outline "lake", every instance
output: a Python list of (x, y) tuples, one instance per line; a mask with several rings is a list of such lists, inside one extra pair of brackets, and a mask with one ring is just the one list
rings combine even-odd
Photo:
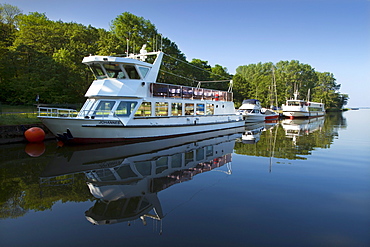
[(306, 120), (282, 120), (277, 123), (247, 124), (245, 128), (142, 143), (130, 144), (71, 146), (58, 146), (56, 141), (48, 141), (41, 144), (10, 144), (1, 146), (0, 179), (1, 186), (0, 207), (0, 246), (370, 246), (370, 110), (362, 110), (340, 113), (331, 113), (322, 118)]

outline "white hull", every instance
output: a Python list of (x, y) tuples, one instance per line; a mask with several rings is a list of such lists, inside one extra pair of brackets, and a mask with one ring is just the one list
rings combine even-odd
[(287, 100), (285, 105), (282, 106), (283, 115), (286, 117), (293, 119), (294, 118), (310, 118), (324, 116), (325, 114), (325, 108), (323, 103), (314, 102), (301, 100), (297, 100), (297, 94), (295, 94), (295, 99)]
[(245, 121), (246, 122), (250, 123), (251, 122), (261, 122), (265, 121), (265, 115), (261, 114), (256, 114), (250, 113), (252, 114), (247, 114), (243, 115), (243, 117)]
[(266, 108), (263, 112), (263, 108), (261, 106), (260, 101), (255, 99), (247, 99), (249, 100), (244, 100), (242, 106), (238, 109), (237, 114), (242, 115), (246, 123), (261, 122), (265, 121), (266, 120), (277, 120), (280, 116), (275, 112)]
[[(112, 121), (72, 118), (41, 118), (42, 122), (46, 125), (53, 134), (63, 140), (74, 143), (96, 143), (109, 142), (132, 141), (139, 141), (136, 139), (158, 139), (212, 131), (239, 127), (244, 126), (244, 122), (238, 117), (233, 114), (228, 117), (219, 118), (219, 120), (209, 121), (211, 117), (189, 117), (183, 118), (184, 122), (183, 124), (176, 123), (171, 124), (169, 118), (165, 119), (155, 118), (145, 120), (146, 124), (141, 123), (140, 119), (136, 120), (134, 119), (130, 125), (109, 124), (114, 123), (118, 121)], [(151, 125), (147, 124), (150, 120)]]
[(324, 116), (325, 114), (325, 112), (323, 111), (314, 111), (310, 112), (304, 111), (283, 111), (283, 115), (286, 117), (291, 118), (308, 118)]

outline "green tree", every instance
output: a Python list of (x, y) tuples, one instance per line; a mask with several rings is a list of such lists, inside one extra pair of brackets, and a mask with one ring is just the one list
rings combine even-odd
[(17, 26), (18, 18), (22, 13), (22, 12), (18, 7), (8, 4), (0, 4), (0, 22), (11, 26)]
[[(240, 90), (244, 90), (242, 85), (237, 85), (239, 83), (247, 83), (250, 92), (244, 94), (238, 93), (236, 98), (240, 103), (243, 99), (237, 98), (242, 95), (249, 98), (255, 98), (260, 100), (263, 106), (267, 107), (272, 104), (280, 106), (284, 103), (286, 99), (292, 98), (295, 91), (298, 91), (298, 99), (305, 99), (325, 103), (326, 108), (331, 108), (340, 109), (348, 101), (348, 95), (339, 94), (340, 85), (336, 84), (335, 79), (333, 74), (328, 72), (321, 73), (316, 71), (309, 65), (300, 63), (299, 61), (294, 60), (290, 61), (281, 61), (275, 64), (269, 63), (262, 63), (239, 66), (236, 71), (238, 73), (233, 77), (240, 76), (244, 79), (238, 79), (235, 88)], [(275, 101), (275, 84), (276, 90), (277, 104)]]
[(124, 12), (113, 20), (111, 26), (111, 30), (122, 44), (129, 48), (124, 50), (127, 53), (138, 53), (143, 44), (147, 44), (149, 49), (154, 50), (155, 46), (155, 41), (158, 35), (157, 31), (155, 27), (150, 21), (146, 20), (142, 17), (136, 16), (128, 12)]
[(248, 84), (249, 90), (250, 88), (250, 93), (248, 94), (248, 98), (254, 98), (260, 100), (263, 106), (269, 106), (271, 101), (272, 69), (272, 63), (260, 63), (256, 64), (252, 64), (248, 65), (240, 66), (236, 69), (237, 74), (240, 74)]
[(81, 62), (84, 56), (96, 53), (99, 48), (98, 41), (100, 37), (100, 31), (90, 26), (87, 27), (76, 23), (64, 23), (60, 21), (50, 21), (44, 14), (34, 13), (27, 15), (22, 15), (19, 19), (19, 31), (17, 31), (12, 48), (14, 54), (12, 62), (17, 71), (11, 81), (9, 89), (12, 93), (13, 97), (2, 100), (4, 101), (17, 103), (34, 103), (36, 95), (40, 95), (40, 103), (72, 103), (81, 102), (88, 86), (90, 85), (92, 78), (91, 74), (86, 67)]
[(292, 98), (297, 89), (300, 99), (307, 99), (308, 90), (314, 88), (317, 78), (314, 68), (307, 64), (303, 64), (296, 60), (289, 61), (281, 61), (276, 64), (276, 81), (277, 85), (285, 85), (285, 92), (279, 92), (285, 99)]
[(233, 76), (233, 84), (234, 100), (235, 104), (236, 102), (236, 107), (239, 107), (244, 99), (252, 98), (251, 95), (252, 89), (251, 91), (251, 86), (247, 80), (240, 74), (237, 73), (237, 74)]

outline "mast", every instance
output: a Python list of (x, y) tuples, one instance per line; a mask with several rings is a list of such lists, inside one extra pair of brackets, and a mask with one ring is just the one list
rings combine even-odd
[(273, 77), (272, 80), (273, 78), (272, 85), (272, 90), (275, 95), (275, 102), (277, 108), (278, 105), (277, 93), (276, 84), (276, 80), (274, 70), (274, 66), (272, 66), (272, 73)]

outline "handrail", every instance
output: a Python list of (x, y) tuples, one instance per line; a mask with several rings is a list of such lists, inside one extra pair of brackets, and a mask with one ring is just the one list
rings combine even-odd
[(61, 108), (42, 107), (38, 107), (38, 116), (57, 117), (67, 117), (71, 118), (72, 117), (76, 117), (78, 113), (77, 111), (73, 109)]
[(110, 118), (115, 118), (119, 120), (119, 119), (112, 110), (85, 110), (79, 111), (79, 112), (73, 109), (60, 108), (42, 107), (38, 107), (38, 116), (41, 117), (57, 117), (73, 118), (77, 117), (86, 118), (96, 119), (94, 118), (101, 119)]
[(233, 93), (225, 91), (212, 89), (207, 89), (203, 88), (186, 86), (169, 84), (159, 83), (151, 83), (150, 90), (151, 96), (156, 97), (182, 98), (193, 99), (197, 99), (217, 101), (233, 101)]

